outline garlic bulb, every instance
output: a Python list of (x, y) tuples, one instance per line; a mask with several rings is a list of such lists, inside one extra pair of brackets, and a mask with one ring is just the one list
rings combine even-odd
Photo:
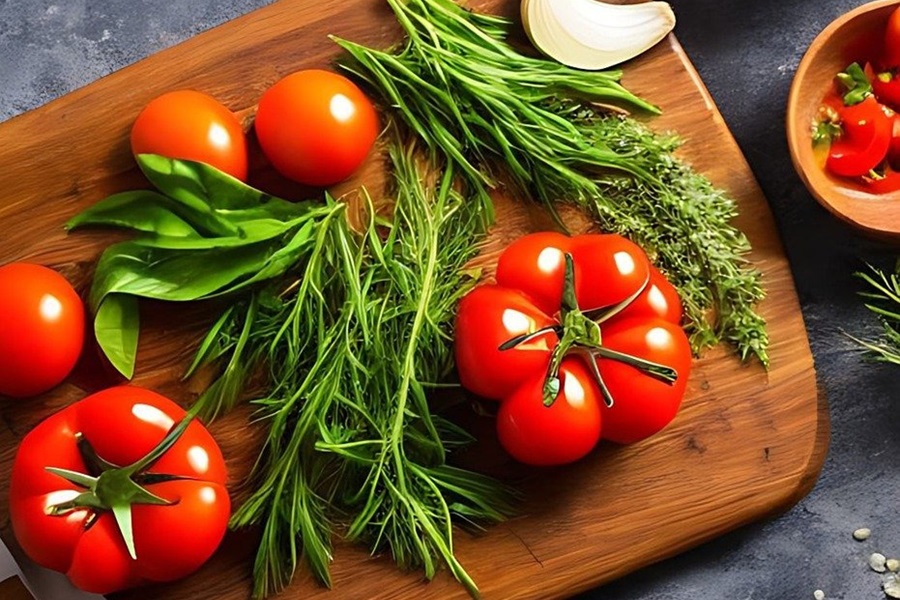
[(548, 56), (568, 66), (588, 70), (599, 70), (621, 63), (642, 53), (663, 39), (675, 27), (675, 17), (670, 5), (660, 0), (635, 4), (611, 4), (597, 0), (522, 0), (521, 11), (526, 32), (534, 45)]

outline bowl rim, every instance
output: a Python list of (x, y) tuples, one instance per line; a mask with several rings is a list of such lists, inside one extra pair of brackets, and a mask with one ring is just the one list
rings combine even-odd
[[(838, 30), (851, 21), (871, 12), (890, 7), (900, 7), (900, 0), (873, 0), (844, 13), (833, 20), (817, 34), (804, 53), (795, 72), (788, 95), (785, 119), (787, 140), (791, 159), (794, 169), (812, 196), (832, 214), (866, 232), (877, 236), (900, 240), (900, 225), (895, 229), (884, 229), (870, 219), (863, 219), (852, 211), (846, 212), (840, 210), (811, 182), (801, 161), (799, 144), (811, 144), (806, 124), (797, 123), (799, 108), (802, 104), (800, 96), (800, 89), (814, 60)], [(885, 202), (900, 207), (900, 192), (893, 192), (889, 194), (873, 194), (860, 190), (851, 190), (855, 192), (845, 196), (849, 204), (874, 201)]]

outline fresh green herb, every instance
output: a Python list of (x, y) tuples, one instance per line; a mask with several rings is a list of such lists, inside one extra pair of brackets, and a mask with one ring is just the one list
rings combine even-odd
[(303, 256), (312, 242), (316, 223), (340, 207), (324, 208), (314, 203), (291, 203), (256, 190), (204, 164), (170, 159), (153, 155), (140, 155), (137, 164), (160, 192), (145, 190), (120, 193), (109, 197), (71, 219), (67, 224), (68, 230), (91, 226), (105, 226), (129, 229), (137, 234), (133, 239), (115, 244), (106, 249), (98, 262), (89, 299), (90, 306), (95, 314), (94, 329), (99, 345), (115, 367), (129, 379), (133, 374), (139, 331), (137, 297), (174, 301), (189, 301), (209, 298), (241, 290), (252, 284), (280, 276)]
[(884, 338), (880, 341), (868, 341), (856, 340), (867, 349), (874, 360), (892, 363), (900, 365), (900, 261), (898, 261), (892, 274), (870, 267), (871, 272), (859, 272), (855, 274), (868, 285), (869, 290), (860, 294), (867, 299), (866, 306), (881, 319), (884, 329)]
[(248, 301), (237, 305), (210, 331), (199, 357), (200, 364), (217, 359), (227, 363), (224, 373), (200, 401), (208, 412), (218, 412), (232, 403), (255, 366), (265, 364), (272, 384), (269, 394), (255, 401), (269, 428), (255, 474), (255, 492), (233, 517), (232, 526), (260, 525), (263, 533), (255, 564), (255, 595), (266, 596), (286, 585), (302, 555), (320, 581), (329, 583), (332, 522), (342, 522), (347, 539), (365, 541), (374, 552), (389, 551), (402, 568), (421, 567), (429, 580), (442, 562), (474, 594), (478, 588), (453, 554), (453, 521), (474, 524), (500, 521), (510, 513), (511, 493), (493, 479), (447, 465), (447, 451), (471, 441), (466, 432), (431, 412), (426, 392), (446, 378), (452, 369), (452, 323), (458, 301), (478, 279), (465, 269), (485, 231), (480, 208), (488, 200), (461, 193), (457, 167), (451, 161), (437, 175), (417, 165), (413, 148), (392, 149), (396, 195), (391, 218), (377, 217), (371, 206), (365, 231), (353, 232), (343, 217), (321, 222), (303, 267), (291, 273), (297, 281), (260, 290)]
[(840, 116), (834, 108), (824, 105), (819, 108), (817, 117), (812, 126), (812, 139), (814, 144), (818, 144), (825, 143), (829, 144), (842, 135), (843, 133)]
[(501, 173), (526, 196), (531, 195), (554, 211), (559, 202), (571, 202), (588, 211), (602, 228), (622, 234), (641, 244), (679, 288), (686, 308), (687, 326), (696, 351), (725, 339), (733, 343), (744, 358), (753, 353), (766, 365), (768, 341), (764, 321), (753, 309), (763, 295), (758, 273), (743, 258), (750, 248), (745, 236), (729, 224), (736, 211), (734, 202), (672, 156), (677, 143), (673, 138), (656, 136), (630, 119), (601, 113), (597, 105), (620, 104), (652, 112), (656, 109), (618, 85), (619, 72), (584, 73), (546, 60), (524, 56), (506, 41), (511, 27), (506, 19), (467, 11), (450, 0), (387, 0), (407, 34), (407, 43), (393, 53), (372, 49), (344, 40), (336, 40), (354, 58), (344, 66), (370, 83), (433, 152), (457, 164), (472, 186), (493, 186)]
[(836, 77), (846, 90), (843, 98), (845, 106), (850, 106), (861, 102), (873, 94), (872, 87), (865, 73), (858, 63), (854, 62), (847, 67), (844, 72), (839, 73)]

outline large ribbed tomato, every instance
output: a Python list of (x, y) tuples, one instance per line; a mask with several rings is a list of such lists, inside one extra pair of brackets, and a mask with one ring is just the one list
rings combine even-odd
[[(681, 306), (674, 288), (650, 264), (643, 250), (619, 235), (583, 235), (570, 238), (555, 232), (528, 235), (511, 244), (499, 258), (495, 285), (478, 286), (461, 300), (456, 326), (455, 355), (462, 386), (479, 395), (502, 402), (498, 418), (499, 439), (516, 459), (533, 464), (560, 464), (581, 458), (601, 437), (620, 443), (636, 442), (657, 432), (673, 419), (683, 398), (691, 364), (690, 344), (680, 326)], [(566, 403), (565, 411), (555, 404)]]
[(188, 575), (208, 560), (223, 539), (230, 513), (224, 458), (214, 439), (198, 420), (184, 421), (185, 411), (164, 396), (138, 387), (122, 386), (96, 393), (47, 418), (25, 436), (16, 454), (10, 487), (10, 511), (13, 530), (24, 551), (38, 564), (67, 574), (71, 581), (82, 590), (105, 594), (145, 583), (170, 581)]

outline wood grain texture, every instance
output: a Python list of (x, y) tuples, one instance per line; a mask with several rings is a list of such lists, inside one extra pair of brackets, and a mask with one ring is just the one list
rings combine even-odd
[[(490, 419), (472, 418), (481, 445), (461, 459), (516, 482), (526, 495), (522, 516), (475, 537), (459, 532), (456, 552), (488, 598), (541, 599), (572, 595), (674, 554), (742, 525), (787, 509), (810, 490), (824, 461), (828, 437), (827, 407), (817, 392), (813, 363), (789, 268), (766, 201), (706, 89), (672, 36), (628, 67), (624, 84), (663, 108), (663, 116), (651, 122), (656, 130), (677, 130), (685, 140), (681, 155), (736, 198), (742, 211), (738, 223), (754, 244), (752, 260), (763, 273), (768, 296), (760, 307), (770, 326), (772, 368), (767, 372), (757, 364), (743, 365), (721, 347), (696, 360), (682, 411), (672, 425), (650, 440), (626, 448), (603, 444), (586, 460), (565, 469), (533, 470), (510, 463), (497, 448)], [(385, 4), (377, 0), (349, 0), (339, 3), (284, 0), (201, 35), (0, 126), (0, 190), (0, 262), (31, 259), (57, 268), (85, 291), (94, 261), (110, 237), (102, 232), (65, 236), (63, 221), (110, 193), (142, 185), (126, 146), (130, 124), (144, 103), (164, 91), (188, 87), (211, 93), (233, 109), (251, 116), (253, 103), (277, 78), (303, 67), (326, 67), (337, 53), (327, 33), (384, 47), (399, 38), (399, 31)], [(143, 332), (135, 382), (187, 403), (202, 389), (202, 381), (179, 382), (203, 329), (216, 314), (214, 305), (173, 306), (142, 304)], [(334, 593), (318, 588), (303, 571), (283, 597), (330, 598), (465, 598), (465, 593), (445, 572), (425, 586), (419, 573), (397, 573), (388, 557), (369, 557), (364, 549), (339, 544), (334, 555)], [(0, 405), (0, 466), (0, 532), (12, 543), (7, 513), (8, 476), (17, 441), (45, 416), (111, 381), (95, 360), (85, 360), (66, 384), (38, 399)], [(247, 599), (255, 534), (251, 531), (230, 534), (215, 557), (196, 575), (181, 582), (118, 594), (119, 599)], [(241, 485), (261, 439), (261, 429), (248, 424), (248, 410), (243, 407), (210, 426), (227, 458), (236, 501), (247, 495)], [(482, 259), (489, 267), (504, 243), (524, 232), (549, 227), (547, 216), (510, 199), (497, 197), (497, 225)], [(298, 198), (306, 191), (289, 187), (257, 159), (253, 182)], [(513, 15), (517, 4), (512, 0), (484, 0), (474, 6)], [(372, 158), (367, 172), (378, 172), (380, 160)]]
[(852, 179), (833, 176), (824, 169), (824, 153), (815, 151), (811, 139), (811, 126), (818, 118), (818, 111), (826, 94), (834, 87), (834, 77), (854, 61), (862, 65), (881, 53), (881, 43), (889, 16), (900, 4), (897, 0), (878, 0), (859, 7), (839, 17), (817, 36), (801, 60), (793, 81), (788, 101), (786, 120), (787, 135), (792, 161), (797, 172), (813, 196), (834, 215), (871, 236), (894, 242), (900, 241), (900, 191), (883, 194), (873, 194)]

